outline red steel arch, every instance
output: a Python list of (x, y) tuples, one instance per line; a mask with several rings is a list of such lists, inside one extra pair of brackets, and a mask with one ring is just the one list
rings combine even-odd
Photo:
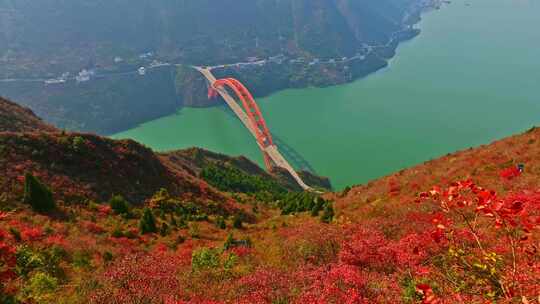
[(264, 149), (270, 146), (274, 145), (273, 140), (259, 107), (249, 90), (239, 81), (233, 78), (225, 78), (214, 81), (213, 88), (225, 87), (230, 88), (240, 100), (245, 111), (246, 112), (252, 127), (255, 132), (256, 138), (264, 157), (265, 164), (268, 170), (272, 170), (273, 164), (271, 159)]

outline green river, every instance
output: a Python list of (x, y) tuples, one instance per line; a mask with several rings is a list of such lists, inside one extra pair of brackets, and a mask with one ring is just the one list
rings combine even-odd
[[(389, 67), (366, 78), (344, 85), (325, 88), (291, 89), (258, 100), (272, 133), (307, 162), (318, 174), (330, 177), (335, 188), (340, 189), (347, 185), (362, 183), (398, 170), (457, 150), (479, 145), (525, 130), (540, 122), (540, 0), (456, 0), (442, 9), (425, 14), (419, 26), (423, 32), (418, 37), (400, 45), (397, 56), (391, 60)], [(183, 108), (176, 114), (146, 123), (136, 128), (114, 135), (115, 138), (132, 138), (159, 151), (197, 146), (232, 155), (245, 155), (262, 164), (262, 159), (254, 140), (237, 119), (220, 107), (204, 109)]]

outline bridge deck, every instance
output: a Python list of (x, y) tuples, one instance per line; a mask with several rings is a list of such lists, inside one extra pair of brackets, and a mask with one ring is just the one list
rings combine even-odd
[[(280, 167), (288, 171), (302, 189), (309, 191), (313, 190), (312, 188), (305, 184), (299, 175), (279, 151), (276, 145), (271, 145), (267, 147), (262, 147), (259, 145), (262, 151), (266, 153), (278, 167)], [(217, 87), (219, 88), (214, 88), (223, 98), (228, 105), (254, 137), (257, 138), (256, 132), (253, 128), (247, 115), (242, 108), (228, 92), (225, 88)], [(217, 80), (211, 71), (211, 70), (199, 67), (193, 67), (204, 75), (209, 82), (213, 85)]]

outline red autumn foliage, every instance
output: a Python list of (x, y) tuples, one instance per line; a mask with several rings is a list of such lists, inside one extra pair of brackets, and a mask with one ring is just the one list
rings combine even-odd
[(238, 286), (236, 287), (240, 294), (237, 303), (271, 303), (276, 300), (288, 298), (292, 281), (290, 274), (274, 269), (266, 268), (262, 268), (242, 278), (237, 282)]
[(112, 208), (108, 205), (100, 205), (98, 206), (97, 207), (98, 211), (101, 216), (107, 216), (111, 214), (112, 214)]
[(364, 297), (366, 294), (365, 289), (368, 282), (368, 277), (357, 267), (345, 264), (338, 264), (334, 265), (330, 265), (302, 274), (302, 278), (310, 283), (303, 291), (296, 303), (335, 303), (354, 304), (367, 303)]
[(97, 224), (93, 222), (89, 221), (86, 221), (82, 223), (83, 227), (90, 232), (96, 234), (101, 234), (105, 232), (106, 231), (104, 228)]
[(21, 236), (23, 241), (30, 242), (40, 240), (43, 236), (44, 235), (42, 229), (37, 227), (29, 228), (23, 228), (21, 232)]
[(171, 303), (180, 300), (180, 285), (177, 275), (178, 268), (174, 256), (166, 253), (154, 251), (152, 254), (140, 254), (128, 255), (105, 272), (99, 280), (104, 287), (96, 291), (90, 298), (90, 303)]
[(8, 283), (12, 280), (16, 278), (16, 275), (14, 269), (16, 265), (16, 261), (15, 254), (16, 250), (14, 246), (10, 245), (8, 242), (8, 233), (0, 229), (0, 296), (3, 292), (7, 292), (4, 289)]
[(517, 166), (512, 166), (514, 167), (511, 167), (501, 170), (500, 175), (501, 178), (507, 180), (511, 180), (521, 175), (522, 172), (521, 171)]
[(239, 246), (241, 247), (235, 247), (231, 249), (231, 252), (235, 254), (236, 256), (240, 257), (244, 257), (248, 256), (252, 253), (252, 249), (244, 246)]

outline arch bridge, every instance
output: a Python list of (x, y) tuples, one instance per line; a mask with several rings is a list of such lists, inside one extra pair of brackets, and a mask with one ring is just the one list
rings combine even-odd
[[(209, 68), (193, 67), (205, 76), (209, 83), (209, 97), (219, 94), (244, 125), (255, 138), (262, 153), (267, 170), (270, 171), (276, 167), (285, 168), (303, 190), (310, 191), (314, 190), (305, 183), (294, 169), (279, 151), (277, 146), (275, 145), (271, 134), (258, 105), (249, 91), (241, 82), (233, 78), (216, 79)], [(233, 93), (240, 102), (242, 106), (232, 97), (229, 91)]]

